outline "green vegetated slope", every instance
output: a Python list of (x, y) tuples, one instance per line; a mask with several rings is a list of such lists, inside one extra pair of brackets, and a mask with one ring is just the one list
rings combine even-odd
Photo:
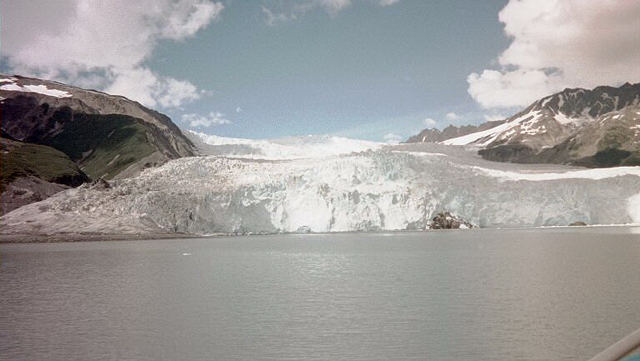
[(153, 153), (154, 149), (151, 144), (153, 138), (147, 135), (148, 130), (136, 119), (128, 116), (116, 114), (105, 115), (89, 114), (76, 114), (73, 121), (66, 122), (63, 131), (51, 137), (44, 139), (43, 143), (60, 150), (68, 155), (74, 161), (78, 162), (83, 171), (93, 179), (102, 177), (108, 179), (113, 177), (132, 164)]
[(5, 186), (19, 177), (32, 176), (42, 179), (49, 182), (63, 184), (71, 186), (77, 186), (89, 180), (86, 174), (64, 153), (49, 146), (25, 143), (20, 142), (0, 137), (0, 190), (4, 191)]
[(640, 166), (640, 148), (633, 138), (633, 133), (629, 132), (628, 128), (617, 126), (608, 129), (597, 144), (598, 151), (593, 155), (588, 157), (582, 158), (573, 162), (575, 164), (590, 167), (634, 166)]

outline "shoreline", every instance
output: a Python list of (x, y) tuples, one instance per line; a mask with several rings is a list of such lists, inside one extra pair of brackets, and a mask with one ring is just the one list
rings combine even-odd
[(530, 231), (535, 230), (539, 231), (567, 229), (577, 230), (599, 228), (640, 228), (640, 224), (634, 223), (626, 224), (598, 224), (582, 226), (548, 226), (504, 227), (457, 229), (400, 230), (354, 231), (295, 233), (297, 232), (255, 233), (238, 234), (232, 233), (217, 233), (204, 235), (185, 233), (149, 233), (129, 234), (125, 233), (119, 234), (84, 233), (64, 233), (47, 235), (43, 234), (0, 234), (0, 244), (50, 243), (94, 242), (113, 241), (138, 241), (168, 239), (188, 239), (230, 237), (255, 236), (284, 235), (311, 236), (316, 235), (347, 234), (395, 234), (418, 233), (449, 232), (466, 232), (500, 230), (515, 230)]
[(14, 244), (37, 243), (62, 243), (85, 242), (120, 241), (130, 241), (137, 240), (142, 241), (146, 240), (165, 239), (196, 238), (200, 238), (201, 236), (183, 233), (161, 233), (127, 234), (112, 234), (82, 233), (62, 233), (60, 234), (43, 235), (41, 234), (0, 234), (0, 244)]

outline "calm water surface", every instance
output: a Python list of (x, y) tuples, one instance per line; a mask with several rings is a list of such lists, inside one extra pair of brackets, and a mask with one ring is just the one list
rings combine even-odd
[(584, 360), (640, 326), (640, 228), (593, 228), (587, 229), (498, 230), (381, 234), (290, 235), (198, 239), (52, 244), (0, 244), (0, 360)]

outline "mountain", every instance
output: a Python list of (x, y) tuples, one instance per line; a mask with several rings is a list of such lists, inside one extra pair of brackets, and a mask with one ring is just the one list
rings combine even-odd
[(479, 153), (483, 158), (491, 160), (524, 163), (556, 163), (580, 165), (595, 167), (606, 167), (624, 165), (640, 165), (640, 84), (627, 84), (620, 87), (599, 86), (591, 90), (583, 89), (567, 89), (534, 102), (530, 106), (501, 123), (487, 129), (439, 141), (448, 145), (468, 145), (480, 148)]
[[(87, 90), (52, 81), (0, 74), (0, 105), (2, 117), (2, 201), (4, 210), (9, 210), (16, 206), (45, 198), (62, 189), (76, 186), (91, 179), (134, 176), (145, 168), (162, 164), (168, 160), (194, 155), (194, 145), (168, 117), (121, 96), (115, 96), (93, 90)], [(12, 170), (5, 174), (5, 169)]]
[(0, 149), (2, 153), (0, 165), (0, 214), (4, 214), (23, 205), (42, 200), (62, 190), (79, 185), (90, 180), (86, 174), (65, 154), (51, 147), (20, 142), (6, 138), (0, 138)]
[(111, 95), (97, 91), (78, 88), (56, 82), (17, 76), (0, 75), (0, 92), (2, 111), (2, 133), (20, 141), (50, 146), (67, 154), (91, 178), (112, 178), (122, 173), (129, 175), (134, 174), (146, 166), (161, 164), (170, 159), (193, 155), (193, 145), (167, 116), (147, 108), (138, 103), (123, 97)]
[[(137, 234), (186, 233), (202, 235), (217, 233), (241, 234), (246, 233), (313, 232), (396, 230), (424, 230), (438, 213), (447, 211), (472, 224), (485, 227), (564, 226), (576, 222), (591, 224), (611, 224), (640, 223), (640, 167), (621, 167), (601, 169), (579, 169), (558, 165), (520, 165), (487, 161), (457, 147), (423, 143), (388, 146), (322, 157), (279, 159), (259, 158), (256, 153), (249, 158), (203, 156), (175, 159), (159, 167), (146, 169), (137, 177), (113, 180), (110, 187), (93, 187), (85, 185), (59, 193), (41, 202), (22, 207), (0, 218), (0, 233), (7, 237), (29, 233), (45, 234), (82, 232), (94, 234)], [(262, 147), (262, 141), (245, 140), (243, 144), (257, 148)]]
[(504, 120), (498, 120), (494, 121), (489, 121), (477, 126), (473, 125), (466, 125), (458, 127), (451, 125), (448, 126), (441, 131), (436, 128), (429, 128), (425, 129), (418, 134), (407, 139), (406, 143), (418, 143), (422, 142), (433, 143), (442, 142), (448, 139), (464, 136), (465, 135), (482, 131), (492, 128), (504, 123)]

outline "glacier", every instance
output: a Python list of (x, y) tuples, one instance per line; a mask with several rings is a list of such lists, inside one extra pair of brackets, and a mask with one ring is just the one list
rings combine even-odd
[(191, 130), (187, 130), (185, 134), (196, 146), (201, 155), (217, 155), (238, 158), (262, 159), (275, 160), (325, 157), (329, 155), (339, 155), (383, 147), (383, 143), (326, 135), (312, 135), (274, 139), (260, 139), (230, 138), (207, 134)]
[(391, 145), (332, 137), (305, 137), (276, 141), (257, 141), (218, 137), (213, 139), (191, 133), (199, 139), (200, 156), (175, 159), (159, 167), (146, 169), (138, 177), (114, 180), (109, 188), (87, 185), (65, 191), (43, 201), (22, 207), (0, 218), (0, 233), (47, 234), (87, 232), (104, 234), (179, 232), (201, 235), (218, 233), (233, 234), (294, 232), (326, 232), (400, 230), (424, 230), (433, 216), (440, 211), (449, 211), (481, 227), (511, 227), (564, 226), (577, 221), (593, 224), (624, 224), (640, 222), (640, 167), (590, 169), (553, 165), (529, 165), (489, 162), (464, 147), (422, 143)]

